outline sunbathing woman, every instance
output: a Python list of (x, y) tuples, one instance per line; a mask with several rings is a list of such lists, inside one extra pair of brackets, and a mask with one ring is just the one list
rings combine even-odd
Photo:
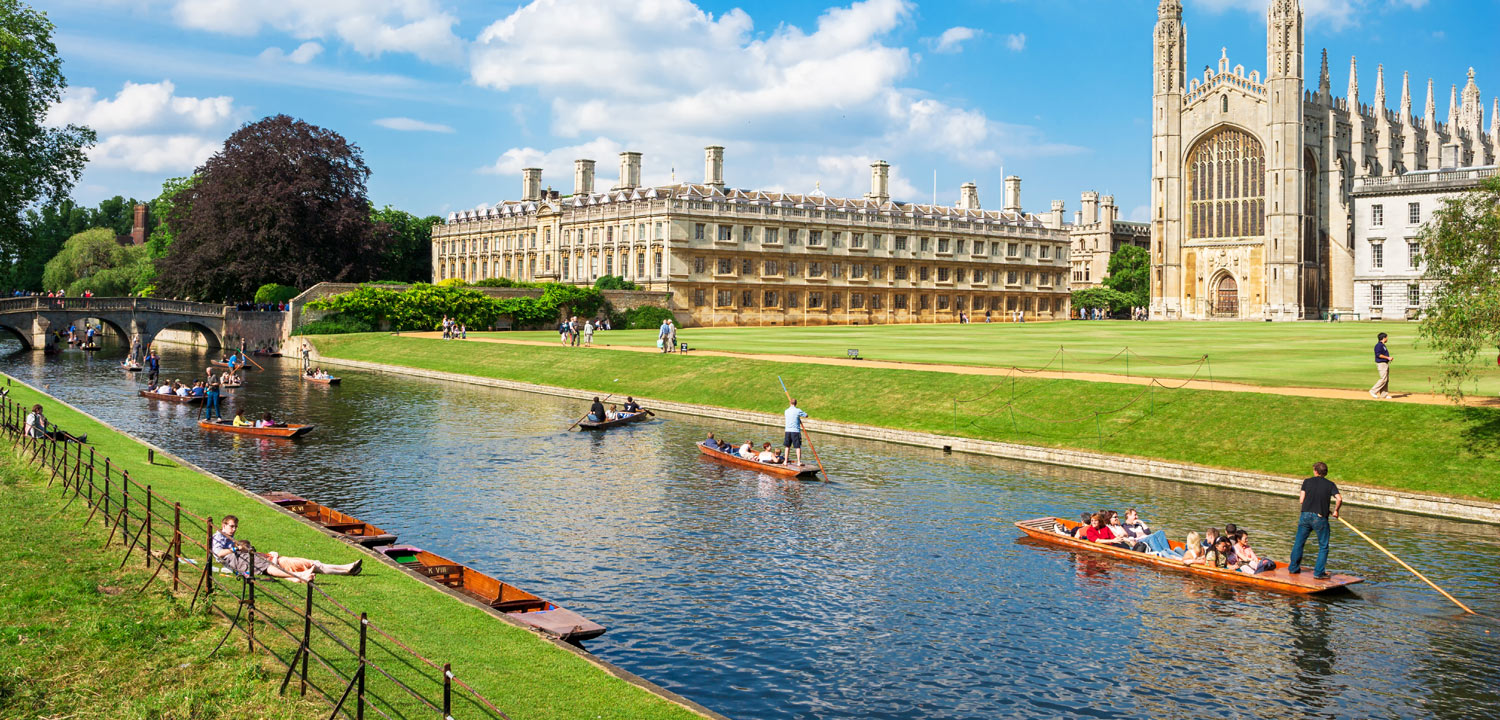
[(1206, 560), (1205, 556), (1206, 552), (1202, 545), (1200, 538), (1197, 532), (1189, 532), (1186, 539), (1186, 548), (1181, 559), (1184, 565), (1204, 564)]

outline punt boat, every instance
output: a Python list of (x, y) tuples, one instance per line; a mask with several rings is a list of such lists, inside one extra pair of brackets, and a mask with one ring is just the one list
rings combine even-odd
[(585, 420), (578, 424), (581, 429), (590, 430), (604, 430), (639, 422), (643, 422), (650, 419), (651, 415), (644, 411), (633, 414), (627, 417), (610, 421), (598, 422)]
[[(1071, 533), (1079, 527), (1080, 523), (1059, 518), (1046, 517), (1014, 523), (1018, 528), (1031, 538), (1044, 543), (1152, 566), (1160, 569), (1191, 574), (1209, 579), (1248, 585), (1271, 591), (1296, 594), (1316, 594), (1338, 590), (1363, 581), (1360, 577), (1332, 573), (1330, 578), (1315, 579), (1309, 567), (1299, 574), (1289, 574), (1285, 563), (1278, 563), (1276, 568), (1251, 575), (1243, 572), (1200, 565), (1185, 565), (1179, 560), (1078, 539), (1056, 532), (1054, 527), (1061, 526)], [(1173, 549), (1182, 550), (1185, 546), (1183, 542), (1169, 541)]]
[[(255, 366), (248, 363), (234, 366), (236, 372), (242, 371), (255, 370), (260, 369)], [(227, 368), (231, 367), (229, 364), (221, 361), (214, 360), (210, 360), (209, 363), (212, 366)]]
[(301, 376), (303, 380), (316, 384), (331, 385), (336, 385), (341, 383), (341, 377), (335, 377), (321, 378), (304, 374)]
[(142, 366), (127, 359), (127, 360), (121, 362), (121, 368), (127, 372), (137, 372), (143, 370)]
[(411, 571), (471, 597), (541, 632), (575, 644), (597, 637), (605, 632), (604, 627), (556, 604), (459, 563), (413, 546), (393, 546), (382, 550), (386, 555)]
[(236, 426), (229, 420), (220, 420), (216, 421), (200, 420), (199, 425), (201, 429), (265, 437), (292, 438), (299, 437), (313, 430), (315, 425), (285, 424), (280, 426), (270, 427)]
[(318, 503), (287, 492), (262, 492), (261, 497), (272, 503), (304, 517), (328, 529), (341, 534), (353, 542), (370, 547), (394, 543), (397, 536), (368, 523)]
[(172, 394), (160, 393), (144, 390), (138, 390), (139, 396), (165, 402), (185, 404), (189, 404), (201, 402), (205, 400), (205, 396), (200, 395), (194, 396), (180, 396)]
[(816, 477), (820, 469), (815, 465), (800, 464), (795, 462), (788, 462), (781, 464), (770, 464), (743, 458), (735, 454), (719, 451), (699, 442), (697, 447), (701, 453), (721, 463), (738, 467), (751, 469), (771, 475), (792, 478)]

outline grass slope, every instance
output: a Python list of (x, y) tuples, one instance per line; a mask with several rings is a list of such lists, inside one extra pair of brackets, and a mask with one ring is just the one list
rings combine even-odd
[[(368, 613), (372, 622), (436, 662), (452, 662), (454, 673), (512, 717), (559, 720), (583, 717), (621, 717), (659, 719), (696, 718), (700, 716), (618, 678), (578, 656), (554, 646), (528, 631), (508, 624), (424, 584), (403, 572), (366, 558), (364, 573), (356, 577), (318, 576), (323, 588), (347, 607)], [(85, 433), (99, 455), (110, 457), (130, 471), (132, 478), (197, 514), (218, 518), (230, 512), (240, 517), (239, 537), (250, 540), (257, 548), (334, 563), (346, 563), (365, 556), (356, 549), (196, 471), (158, 457), (156, 466), (146, 464), (146, 446), (18, 382), (10, 386), (12, 397), (26, 405), (41, 401), (50, 420), (70, 432)], [(77, 502), (65, 518), (76, 516)]]
[(706, 356), (664, 356), (603, 350), (531, 347), (364, 334), (320, 337), (316, 341), (320, 353), (334, 357), (765, 412), (780, 412), (785, 403), (775, 377), (780, 374), (813, 418), (1057, 447), (1069, 447), (1287, 475), (1307, 475), (1313, 461), (1325, 460), (1339, 481), (1500, 501), (1500, 411), (1428, 405), (1366, 402), (1209, 391), (1150, 389), (1140, 386), (1026, 378), (1010, 380), (918, 371), (828, 366)]
[[(902, 325), (743, 328), (688, 328), (680, 331), (680, 339), (699, 349), (758, 354), (792, 354), (843, 358), (850, 347), (859, 349), (862, 356), (877, 360), (1029, 368), (1122, 374), (1128, 372), (1122, 349), (1129, 347), (1129, 373), (1187, 379), (1199, 368), (1190, 361), (1206, 353), (1210, 358), (1199, 378), (1221, 380), (1263, 385), (1348, 388), (1368, 388), (1374, 383), (1373, 348), (1378, 331), (1392, 335), (1392, 389), (1396, 392), (1437, 392), (1432, 380), (1440, 374), (1437, 354), (1419, 344), (1414, 323), (1281, 323), (1089, 322), (1075, 321), (1054, 323)], [(595, 342), (619, 345), (655, 346), (656, 331), (606, 331), (595, 335)], [(1500, 371), (1487, 355), (1476, 363), (1482, 374), (1477, 386), (1480, 395), (1500, 395)], [(558, 341), (555, 331), (503, 333), (503, 337)]]

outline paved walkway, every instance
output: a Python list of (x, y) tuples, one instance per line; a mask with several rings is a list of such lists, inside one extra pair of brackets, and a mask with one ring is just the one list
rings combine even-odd
[[(694, 349), (690, 354), (697, 356), (729, 357), (754, 360), (867, 368), (879, 368), (985, 376), (1012, 376), (1140, 385), (1156, 384), (1164, 387), (1337, 399), (1374, 401), (1366, 390), (1354, 389), (1277, 386), (1264, 386), (1230, 382), (1082, 372), (1039, 371), (1022, 368), (897, 362), (798, 355), (760, 354), (740, 353)], [(1439, 405), (1452, 405), (1452, 401), (1444, 395), (1427, 393), (1405, 393), (1392, 395), (1391, 402)], [(465, 341), (527, 346), (557, 347), (560, 343), (495, 337), (474, 337)], [(630, 352), (661, 353), (655, 347), (610, 344), (595, 342), (590, 348)], [(1500, 407), (1500, 398), (1469, 398), (1465, 405)], [(440, 339), (443, 334), (435, 332), (403, 333), (407, 336)]]

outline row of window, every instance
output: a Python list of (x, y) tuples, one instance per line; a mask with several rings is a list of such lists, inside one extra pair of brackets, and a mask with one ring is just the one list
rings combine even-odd
[[(589, 255), (587, 267), (583, 255), (572, 256), (565, 254), (561, 257), (561, 280), (585, 281), (596, 279), (601, 276), (601, 262), (604, 275), (616, 275), (616, 254), (608, 253), (603, 255), (595, 254)], [(619, 275), (632, 280), (658, 279), (662, 277), (664, 265), (664, 253), (660, 251), (653, 252), (652, 276), (647, 277), (647, 252), (636, 252), (633, 275), (629, 253), (622, 253), (619, 258)]]
[[(863, 263), (764, 260), (758, 262), (750, 258), (721, 258), (715, 259), (713, 267), (715, 276), (738, 276), (747, 278), (755, 276), (758, 268), (762, 278), (788, 278), (804, 276), (811, 278), (845, 279), (857, 280), (862, 279), (885, 280), (887, 267), (877, 263), (868, 267)], [(985, 271), (963, 267), (945, 267), (916, 266), (914, 274), (910, 265), (896, 265), (890, 267), (891, 280), (911, 280), (914, 275), (918, 281), (956, 282), (985, 283)], [(1064, 282), (1063, 274), (1042, 272), (1005, 270), (1006, 283), (1048, 286), (1055, 284), (1061, 288)], [(693, 273), (704, 274), (709, 266), (709, 257), (693, 257)], [(989, 270), (990, 284), (999, 284), (1002, 270)]]
[[(940, 295), (895, 293), (890, 296), (891, 310), (931, 310), (934, 306), (940, 311), (1024, 310), (1030, 312), (1049, 312), (1053, 307), (1053, 299), (1044, 297), (993, 296)], [(846, 295), (839, 292), (811, 291), (804, 294), (798, 291), (717, 290), (714, 295), (714, 307), (725, 309), (751, 309), (757, 306), (768, 309), (801, 309), (804, 303), (807, 310), (845, 310)], [(847, 295), (848, 310), (885, 310), (886, 296), (880, 293), (862, 293), (854, 292)], [(708, 306), (708, 290), (699, 288), (692, 291), (692, 304), (696, 307)], [(1058, 299), (1055, 306), (1059, 310), (1064, 309), (1064, 300)]]
[[(1407, 307), (1420, 307), (1422, 295), (1421, 286), (1415, 283), (1411, 283), (1406, 285)], [(1371, 285), (1371, 307), (1385, 307), (1385, 298), (1384, 285), (1378, 284)]]
[[(586, 241), (597, 244), (601, 239), (601, 229), (603, 242), (612, 243), (616, 241), (616, 229), (613, 225), (601, 228), (597, 227), (590, 228), (568, 229), (563, 230), (563, 241), (564, 245), (573, 244), (582, 244)], [(634, 238), (638, 241), (647, 241), (648, 223), (642, 222), (633, 224), (624, 224), (619, 227), (618, 239), (622, 242), (630, 242), (632, 238), (632, 227), (634, 227)], [(654, 224), (654, 239), (659, 240), (665, 240), (665, 223), (657, 220)]]
[[(1371, 254), (1371, 269), (1385, 269), (1384, 242), (1372, 240), (1370, 244)], [(1421, 270), (1422, 261), (1420, 243), (1409, 241), (1407, 247), (1408, 270)]]
[[(1420, 202), (1408, 202), (1408, 218), (1407, 223), (1411, 226), (1417, 226), (1421, 224), (1421, 206)], [(1370, 222), (1371, 227), (1384, 227), (1384, 209), (1383, 204), (1372, 204)]]
[[(856, 232), (809, 230), (794, 228), (716, 225), (712, 231), (717, 242), (754, 244), (758, 233), (761, 244), (778, 245), (782, 243), (782, 230), (785, 229), (785, 245), (792, 246), (805, 244), (810, 247), (844, 248), (885, 250), (885, 235)], [(1006, 257), (1038, 257), (1043, 260), (1052, 258), (1052, 246), (996, 241), (972, 240), (972, 255), (1000, 257), (1003, 251)], [(912, 249), (921, 252), (935, 251), (944, 254), (967, 254), (970, 248), (970, 240), (965, 238), (944, 238), (916, 237), (915, 249), (908, 236), (896, 235), (891, 238), (893, 251), (905, 251)], [(693, 234), (693, 240), (707, 240), (711, 232), (708, 223), (695, 223)], [(1059, 247), (1059, 257), (1065, 257), (1064, 249)]]

